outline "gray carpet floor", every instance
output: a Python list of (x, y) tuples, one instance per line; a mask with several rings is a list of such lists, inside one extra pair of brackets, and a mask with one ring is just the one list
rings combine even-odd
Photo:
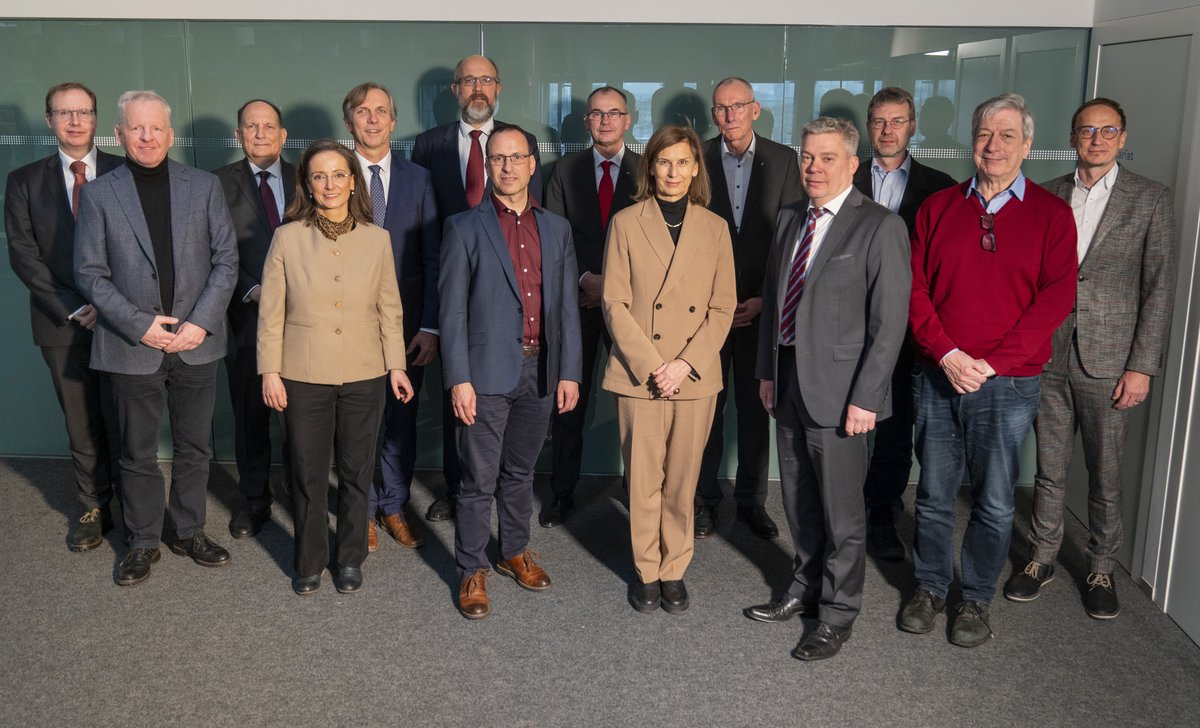
[[(624, 600), (633, 573), (619, 480), (590, 478), (579, 486), (579, 507), (565, 527), (534, 530), (532, 544), (555, 583), (549, 591), (532, 594), (498, 574), (488, 580), (493, 612), (486, 620), (466, 621), (456, 611), (452, 524), (419, 522), (427, 545), (413, 551), (386, 539), (364, 566), (366, 585), (359, 595), (338, 595), (326, 574), (320, 593), (307, 599), (290, 592), (291, 522), (285, 506), (277, 502), (272, 523), (254, 540), (233, 541), (226, 530), (230, 511), (240, 503), (231, 466), (213, 466), (207, 531), (234, 554), (229, 567), (207, 570), (166, 551), (145, 584), (120, 589), (111, 581), (122, 552), (119, 528), (94, 552), (71, 554), (63, 544), (69, 520), (79, 515), (69, 489), (70, 465), (64, 460), (0, 459), (0, 566), (0, 726), (608, 726), (632, 724), (728, 726), (1200, 726), (1200, 649), (1120, 572), (1116, 578), (1124, 613), (1110, 623), (1090, 620), (1080, 604), (1083, 529), (1073, 521), (1057, 579), (1034, 603), (1018, 605), (999, 597), (993, 606), (994, 640), (972, 651), (949, 645), (943, 628), (921, 637), (896, 630), (895, 613), (912, 586), (911, 563), (891, 567), (869, 561), (864, 606), (852, 637), (835, 660), (807, 665), (788, 656), (806, 626), (798, 620), (773, 626), (746, 620), (740, 610), (786, 587), (792, 553), (786, 537), (765, 543), (735, 521), (730, 498), (722, 506), (718, 535), (699, 543), (687, 577), (693, 607), (683, 616), (636, 614)], [(423, 514), (441, 475), (423, 472), (413, 495), (415, 512)], [(1017, 532), (1025, 530), (1030, 494), (1020, 493)], [(783, 527), (776, 484), (767, 506)], [(911, 502), (900, 528), (911, 538)], [(539, 480), (538, 501), (548, 493)]]

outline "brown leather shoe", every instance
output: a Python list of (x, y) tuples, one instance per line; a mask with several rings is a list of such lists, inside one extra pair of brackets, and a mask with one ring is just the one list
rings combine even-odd
[(487, 616), (490, 612), (490, 605), (486, 590), (486, 584), (487, 570), (481, 569), (463, 578), (460, 584), (459, 599), (459, 612), (468, 619), (480, 619)]
[(368, 525), (367, 544), (369, 553), (373, 553), (377, 551), (379, 547), (378, 533), (374, 519), (368, 519)]
[(424, 542), (407, 523), (403, 514), (381, 515), (380, 524), (389, 535), (399, 544), (408, 548), (416, 548), (422, 546)]
[(497, 563), (495, 569), (499, 572), (513, 578), (523, 588), (536, 591), (548, 589), (551, 585), (550, 579), (545, 571), (534, 560), (534, 554), (527, 549), (520, 554), (510, 559)]

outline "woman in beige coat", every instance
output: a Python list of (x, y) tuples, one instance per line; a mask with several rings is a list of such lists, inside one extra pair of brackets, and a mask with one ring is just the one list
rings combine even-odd
[(407, 376), (400, 299), (389, 234), (372, 223), (371, 204), (358, 163), (350, 150), (333, 140), (315, 142), (303, 154), (297, 168), (297, 194), (285, 215), (295, 221), (277, 229), (263, 271), (257, 344), (258, 371), (262, 375), (264, 402), (284, 414), (291, 476), (295, 534), (295, 593), (305, 595), (316, 592), (329, 559), (327, 509), (330, 454), (335, 452), (338, 481), (336, 587), (343, 594), (360, 590), (362, 583), (361, 565), (367, 554), (367, 499), (375, 463), (375, 447), (387, 392), (406, 402), (413, 394)]
[(731, 241), (725, 221), (707, 210), (710, 188), (698, 137), (691, 129), (668, 125), (653, 133), (639, 167), (635, 204), (616, 214), (610, 223), (605, 250), (602, 297), (603, 312), (613, 343), (601, 387), (616, 394), (622, 455), (629, 484), (631, 539), (639, 581), (630, 587), (631, 606), (643, 613), (662, 608), (675, 615), (687, 609), (689, 601), (683, 577), (693, 552), (694, 499), (700, 462), (713, 418), (716, 396), (723, 385), (718, 355), (731, 326), (736, 297)]

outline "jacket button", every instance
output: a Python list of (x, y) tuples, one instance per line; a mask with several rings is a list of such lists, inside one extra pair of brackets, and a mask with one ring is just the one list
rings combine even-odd
[(694, 313), (696, 309), (694, 306), (690, 306), (688, 310), (689, 310), (690, 313)]
[(1082, 275), (1081, 274), (1078, 278), (1079, 283), (1080, 282), (1082, 282), (1086, 281), (1086, 277)]
[(339, 275), (335, 275), (334, 277), (334, 281), (336, 282), (340, 282), (342, 281), (342, 277)]
[(161, 312), (161, 308), (158, 306), (154, 306), (153, 310), (157, 313)]
[(521, 337), (517, 337), (515, 341), (519, 344), (523, 344), (523, 338)]
[(336, 309), (341, 309), (342, 307), (342, 302), (338, 301), (334, 305)]
[(342, 332), (342, 331), (339, 327), (337, 330), (336, 328), (334, 332), (336, 335), (340, 335)]
[(692, 337), (688, 337), (687, 339), (687, 343), (691, 343), (692, 339)]
[(662, 304), (660, 303), (656, 303), (655, 305), (655, 309), (658, 310), (662, 309)]
[(151, 276), (152, 279), (155, 280), (158, 278), (156, 274), (152, 273)]
[(336, 249), (332, 251), (332, 254), (336, 256), (340, 255), (340, 250), (336, 250)]
[(659, 334), (655, 333), (653, 336), (654, 341), (655, 340), (657, 340), (661, 339), (661, 336)]

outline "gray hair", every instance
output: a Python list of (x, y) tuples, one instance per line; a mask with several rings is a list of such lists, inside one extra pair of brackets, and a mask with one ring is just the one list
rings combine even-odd
[(801, 147), (809, 135), (814, 135), (835, 133), (841, 135), (849, 156), (853, 157), (857, 156), (859, 140), (859, 134), (853, 122), (845, 119), (823, 116), (807, 123), (801, 130)]
[(1017, 111), (1021, 115), (1024, 139), (1032, 139), (1034, 132), (1034, 117), (1027, 107), (1024, 99), (1021, 95), (1014, 93), (1004, 93), (983, 102), (974, 110), (972, 118), (972, 138), (977, 135), (982, 123), (998, 112), (1006, 110)]
[(159, 103), (165, 109), (169, 124), (171, 116), (171, 107), (162, 96), (151, 90), (131, 90), (123, 93), (119, 98), (117, 102), (118, 118), (122, 124), (125, 120), (125, 110), (129, 104), (139, 101), (150, 101)]

